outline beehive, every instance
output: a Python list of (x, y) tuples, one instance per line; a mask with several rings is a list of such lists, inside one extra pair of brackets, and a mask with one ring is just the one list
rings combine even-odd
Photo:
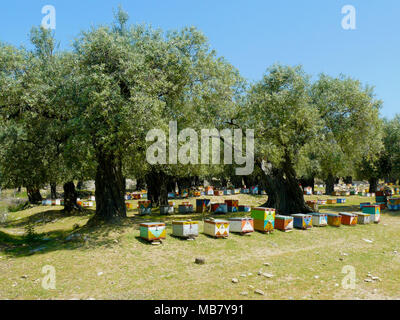
[(312, 222), (313, 226), (315, 226), (322, 227), (327, 225), (328, 223), (327, 214), (323, 213), (321, 213), (313, 212), (312, 214), (311, 212), (312, 218)]
[(238, 188), (236, 188), (231, 191), (233, 191), (232, 194), (240, 194), (240, 191), (242, 191)]
[(312, 215), (308, 214), (304, 214), (298, 213), (300, 214), (292, 214), (293, 219), (293, 223), (294, 227), (299, 229), (303, 229), (303, 230), (312, 228)]
[(304, 190), (304, 194), (307, 195), (312, 195), (312, 191), (313, 193), (312, 188), (313, 187), (305, 187)]
[(175, 197), (175, 193), (174, 192), (170, 192), (169, 194), (168, 192), (168, 198), (170, 199), (174, 199)]
[(257, 186), (254, 186), (250, 188), (250, 193), (254, 195), (258, 195), (259, 191), (259, 190)]
[(399, 211), (400, 209), (400, 198), (389, 198), (388, 201), (388, 209), (391, 211)]
[(379, 214), (380, 212), (380, 206), (376, 205), (366, 205), (362, 207), (362, 211), (363, 213), (372, 214)]
[(369, 206), (372, 204), (369, 202), (367, 203), (360, 203), (360, 209), (362, 210), (364, 206)]
[(214, 195), (214, 191), (212, 186), (208, 186), (207, 188), (206, 186), (205, 195)]
[(228, 212), (228, 208), (227, 204), (223, 203), (212, 203), (211, 206), (211, 211), (215, 213), (226, 213)]
[(204, 222), (204, 234), (214, 237), (219, 238), (225, 238), (229, 236), (229, 221), (224, 220), (212, 219), (206, 219)]
[(327, 204), (336, 204), (337, 203), (337, 199), (330, 198), (332, 199), (327, 199)]
[(305, 203), (315, 212), (318, 212), (319, 211), (318, 202), (317, 200), (310, 200)]
[(318, 205), (326, 205), (327, 204), (327, 200), (322, 199), (318, 199), (317, 201)]
[(182, 214), (193, 213), (194, 209), (193, 211), (193, 205), (189, 203), (183, 203), (178, 206), (178, 212)]
[(126, 208), (129, 210), (134, 208), (134, 207), (133, 203), (130, 203), (126, 202)]
[(168, 205), (160, 205), (160, 214), (163, 215), (173, 214), (174, 212), (174, 206)]
[(166, 238), (166, 233), (165, 224), (160, 222), (152, 222), (148, 223), (141, 223), (139, 227), (140, 227), (140, 237), (148, 241), (154, 241), (164, 239)]
[(251, 207), (246, 205), (239, 205), (238, 210), (240, 212), (251, 212)]
[(337, 201), (338, 204), (342, 204), (346, 203), (346, 199), (344, 198), (338, 198)]
[(183, 198), (188, 198), (189, 196), (189, 190), (185, 189), (183, 191), (182, 189), (181, 196)]
[(258, 231), (265, 232), (272, 232), (274, 228), (275, 214), (276, 210), (272, 208), (258, 207), (254, 208), (252, 208), (251, 212), (251, 216), (254, 220), (254, 229)]
[(368, 224), (372, 222), (371, 219), (371, 215), (369, 214), (359, 212), (357, 212), (353, 214), (356, 214), (358, 218), (357, 221), (358, 224)]
[(242, 194), (249, 194), (250, 192), (251, 191), (247, 188), (242, 188), (241, 191)]
[(228, 208), (228, 212), (238, 212), (239, 201), (237, 200), (225, 200), (225, 204), (226, 203)]
[(199, 191), (194, 191), (194, 196), (196, 197), (200, 197), (201, 196), (201, 192)]
[(339, 214), (341, 217), (341, 223), (344, 225), (354, 226), (357, 225), (358, 216), (356, 214), (344, 212), (340, 212)]
[(226, 195), (231, 195), (232, 194), (231, 190), (227, 189), (225, 190), (223, 190), (223, 194)]
[(202, 213), (208, 211), (209, 211), (210, 207), (210, 199), (196, 199), (196, 212), (198, 213)]
[(87, 208), (95, 206), (94, 205), (92, 201), (91, 201), (82, 201), (82, 206)]
[(239, 218), (230, 218), (228, 219), (230, 224), (229, 223), (230, 232), (232, 232), (241, 233), (241, 234), (254, 232), (254, 220), (251, 218), (237, 217)]
[(175, 236), (183, 238), (193, 238), (198, 236), (199, 232), (199, 223), (195, 221), (173, 221), (172, 224), (172, 234)]
[(151, 214), (151, 201), (149, 200), (143, 200), (138, 202), (138, 210), (140, 215), (147, 215)]
[(275, 229), (285, 232), (289, 232), (293, 230), (293, 217), (289, 216), (276, 215), (275, 218), (275, 223), (274, 225)]
[(214, 196), (223, 196), (223, 191), (221, 190), (214, 190)]
[(337, 214), (331, 213), (329, 213), (327, 214), (328, 218), (328, 225), (336, 227), (340, 227), (341, 225), (341, 216)]

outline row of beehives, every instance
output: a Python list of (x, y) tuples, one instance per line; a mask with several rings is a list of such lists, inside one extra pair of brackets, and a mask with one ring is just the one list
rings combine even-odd
[(264, 191), (259, 191), (258, 187), (256, 186), (249, 188), (243, 188), (221, 189), (215, 189), (211, 186), (197, 190), (192, 190), (184, 189), (181, 194), (172, 192), (168, 193), (168, 198), (171, 199), (180, 197), (183, 198), (191, 197), (210, 196), (222, 196), (226, 195), (247, 194), (254, 194), (252, 195), (264, 194), (265, 196), (266, 192)]
[[(196, 199), (196, 213), (212, 212), (217, 214), (220, 213), (222, 214), (230, 212), (232, 213), (237, 212), (250, 212), (252, 207), (245, 205), (239, 205), (239, 200), (227, 200), (223, 203), (212, 203), (210, 199)], [(152, 212), (152, 206), (150, 200), (144, 200), (138, 202), (138, 210), (140, 215), (150, 215)], [(189, 202), (182, 202), (178, 207), (178, 213), (183, 214), (194, 213), (194, 209), (193, 205)], [(168, 205), (160, 205), (160, 214), (162, 215), (173, 214), (175, 211), (175, 203), (169, 200)], [(127, 209), (134, 209), (134, 204), (132, 203), (126, 203)]]
[[(275, 215), (275, 209), (260, 207), (251, 209), (251, 218), (243, 217), (230, 218), (225, 220), (221, 219), (208, 219), (204, 220), (203, 234), (218, 238), (224, 238), (228, 237), (230, 232), (244, 234), (249, 234), (255, 231), (259, 231), (265, 233), (271, 233), (274, 229), (286, 232), (291, 231), (295, 228), (304, 230), (312, 228), (314, 226), (323, 227), (328, 225), (338, 227), (345, 225), (354, 226), (358, 224), (380, 223), (380, 208), (376, 206), (372, 209), (365, 210), (366, 212), (349, 213), (343, 212), (338, 214), (328, 213), (296, 214), (289, 216)], [(140, 237), (146, 240), (151, 241), (161, 240), (166, 238), (166, 227), (165, 223), (158, 222), (140, 223)], [(195, 221), (172, 221), (172, 235), (177, 237), (186, 238), (196, 238), (199, 234), (199, 222)]]

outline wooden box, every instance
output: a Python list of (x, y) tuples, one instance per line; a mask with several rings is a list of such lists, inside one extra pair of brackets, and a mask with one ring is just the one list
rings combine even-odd
[(251, 218), (245, 218), (239, 217), (237, 218), (230, 218), (228, 219), (230, 224), (229, 226), (230, 232), (232, 232), (241, 233), (241, 234), (254, 232), (254, 220)]
[(199, 232), (199, 223), (196, 221), (173, 221), (172, 224), (172, 234), (175, 236), (183, 238), (193, 238), (198, 236)]
[(338, 198), (337, 201), (338, 204), (342, 204), (346, 203), (346, 199), (344, 198)]
[(360, 209), (362, 210), (364, 206), (369, 206), (372, 204), (369, 202), (367, 203), (360, 203)]
[(340, 215), (332, 213), (329, 213), (327, 214), (328, 218), (328, 225), (336, 227), (340, 227), (341, 225), (341, 219), (342, 217)]
[(185, 189), (183, 191), (182, 189), (181, 196), (183, 198), (188, 198), (189, 196), (189, 190)]
[(93, 207), (94, 205), (95, 204), (91, 201), (82, 201), (82, 206), (86, 208)]
[(239, 205), (238, 210), (240, 212), (251, 212), (251, 207), (246, 205)]
[(178, 206), (178, 212), (182, 214), (192, 213), (194, 212), (193, 207), (193, 205), (189, 203), (184, 203)]
[(254, 186), (250, 188), (250, 193), (254, 195), (258, 195), (259, 194), (259, 190), (257, 186)]
[(200, 197), (201, 196), (201, 192), (199, 191), (194, 191), (193, 195), (194, 193), (194, 197)]
[(368, 224), (372, 222), (371, 219), (371, 215), (369, 214), (358, 212), (353, 214), (356, 214), (358, 218), (357, 221), (358, 224)]
[(140, 237), (148, 241), (154, 241), (164, 239), (166, 238), (166, 233), (165, 224), (160, 222), (152, 222), (150, 223), (141, 223), (140, 226)]
[(208, 186), (207, 188), (206, 186), (205, 195), (214, 195), (214, 191), (212, 186)]
[(312, 222), (313, 226), (322, 227), (327, 225), (328, 223), (328, 221), (327, 214), (323, 213), (318, 213), (314, 212), (316, 213), (311, 213), (312, 217)]
[(196, 199), (196, 211), (197, 213), (201, 213), (209, 211), (210, 207), (210, 199)]
[(143, 200), (138, 202), (138, 210), (140, 215), (150, 215), (151, 213), (151, 201), (149, 200)]
[(322, 199), (318, 199), (317, 201), (318, 205), (326, 205), (327, 204), (327, 200)]
[(138, 193), (135, 193), (131, 195), (132, 199), (137, 200), (138, 200), (142, 199), (142, 194)]
[(271, 232), (274, 230), (275, 216), (276, 210), (272, 208), (258, 207), (254, 208), (252, 208), (251, 212), (251, 216), (254, 220), (254, 229), (258, 231), (265, 232)]
[(175, 192), (172, 192), (168, 193), (168, 199), (174, 199), (175, 197)]
[(334, 199), (330, 198), (332, 199), (327, 199), (327, 204), (337, 204), (337, 199)]
[(227, 203), (228, 208), (228, 212), (238, 212), (239, 201), (237, 200), (225, 200), (226, 205)]
[(241, 191), (242, 194), (249, 194), (250, 192), (250, 190), (246, 188), (242, 188)]
[(227, 189), (229, 190), (223, 190), (223, 194), (226, 195), (231, 195), (232, 194), (231, 190)]
[(400, 198), (388, 198), (388, 209), (391, 211), (399, 211), (400, 209)]
[(230, 226), (229, 221), (224, 220), (212, 219), (206, 219), (204, 222), (204, 234), (214, 237), (219, 238), (225, 238), (229, 236), (229, 232)]
[(227, 213), (228, 211), (228, 206), (224, 203), (212, 203), (211, 206), (211, 211), (215, 213)]
[(274, 225), (275, 229), (285, 232), (289, 232), (293, 230), (293, 217), (289, 216), (276, 215), (275, 217), (275, 221)]
[(223, 196), (223, 191), (221, 190), (214, 190), (214, 196)]
[(304, 214), (298, 213), (300, 214), (292, 214), (293, 220), (293, 224), (295, 228), (302, 229), (304, 230), (312, 228), (312, 215), (308, 214)]
[(313, 187), (305, 187), (304, 190), (304, 195), (312, 195), (312, 191), (313, 193), (312, 188)]
[(341, 216), (341, 223), (344, 225), (348, 225), (353, 226), (357, 225), (358, 216), (352, 213), (342, 212), (338, 214)]
[(372, 214), (379, 214), (380, 212), (380, 206), (376, 205), (366, 205), (362, 207), (362, 211), (363, 213)]
[(173, 214), (174, 212), (174, 206), (168, 205), (160, 205), (160, 214), (163, 215)]
[(130, 203), (126, 202), (126, 207), (128, 210), (133, 209), (134, 209), (134, 207), (133, 203)]
[(310, 201), (306, 201), (306, 203), (314, 212), (318, 212), (319, 211), (318, 202), (317, 200), (308, 200)]
[(240, 194), (240, 191), (242, 191), (238, 188), (232, 189), (232, 192), (233, 190), (232, 194)]

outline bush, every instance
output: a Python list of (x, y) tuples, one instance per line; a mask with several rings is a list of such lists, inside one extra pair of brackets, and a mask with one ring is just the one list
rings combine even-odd
[(14, 199), (12, 200), (11, 200), (7, 208), (9, 212), (16, 212), (24, 210), (28, 208), (29, 208), (29, 203), (23, 200), (19, 199)]

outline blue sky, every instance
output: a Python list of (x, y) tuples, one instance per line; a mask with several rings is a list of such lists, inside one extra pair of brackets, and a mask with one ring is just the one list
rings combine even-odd
[[(17, 45), (27, 45), (29, 31), (33, 25), (39, 25), (43, 17), (41, 10), (44, 5), (53, 5), (56, 9), (56, 36), (63, 48), (68, 48), (71, 42), (81, 29), (87, 29), (91, 26), (111, 22), (113, 18), (113, 8), (117, 8), (120, 3), (129, 14), (131, 23), (147, 23), (165, 30), (194, 25), (203, 31), (218, 54), (224, 57), (240, 70), (241, 74), (250, 81), (255, 81), (260, 79), (268, 66), (276, 62), (292, 65), (301, 63), (307, 72), (315, 76), (322, 72), (335, 76), (341, 73), (351, 76), (376, 87), (376, 96), (385, 102), (381, 114), (390, 118), (396, 113), (400, 113), (400, 82), (398, 78), (400, 71), (400, 0), (274, 0), (199, 0), (195, 1), (187, 0), (44, 0), (2, 0), (0, 4), (0, 40)], [(353, 5), (356, 9), (356, 30), (345, 30), (340, 26), (343, 15), (340, 11), (344, 5)]]

